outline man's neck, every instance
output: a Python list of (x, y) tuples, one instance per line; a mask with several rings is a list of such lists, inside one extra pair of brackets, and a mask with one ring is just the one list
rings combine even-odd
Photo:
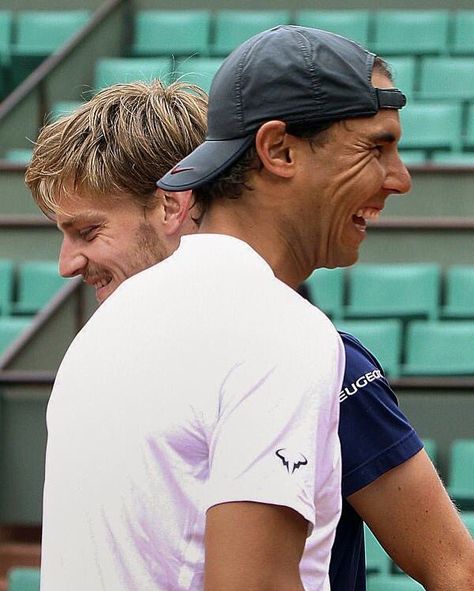
[(277, 278), (293, 288), (297, 288), (312, 269), (303, 264), (301, 253), (302, 253), (297, 237), (291, 235), (290, 227), (283, 220), (279, 220), (275, 212), (270, 209), (247, 207), (242, 196), (242, 203), (237, 203), (239, 199), (222, 199), (210, 207), (203, 217), (199, 229), (199, 233), (223, 234), (232, 236), (246, 242), (269, 264)]

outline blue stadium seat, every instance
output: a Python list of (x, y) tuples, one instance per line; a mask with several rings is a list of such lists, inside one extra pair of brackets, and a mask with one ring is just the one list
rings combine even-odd
[(420, 86), (416, 97), (422, 100), (442, 100), (446, 99), (459, 100), (472, 100), (474, 97), (474, 57), (424, 57), (421, 63)]
[(444, 318), (460, 319), (461, 318), (469, 318), (474, 319), (474, 265), (453, 265), (446, 271), (445, 284), (445, 293), (446, 303), (441, 309), (441, 316)]
[(387, 574), (390, 572), (391, 564), (391, 559), (367, 525), (364, 524), (365, 551), (366, 557), (366, 568), (368, 574)]
[(472, 439), (458, 439), (453, 441), (450, 452), (448, 483), (448, 492), (462, 510), (474, 510), (474, 438)]

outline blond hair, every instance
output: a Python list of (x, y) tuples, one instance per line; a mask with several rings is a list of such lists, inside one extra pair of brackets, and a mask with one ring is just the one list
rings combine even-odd
[(132, 197), (145, 204), (152, 199), (156, 189), (156, 181), (204, 140), (206, 129), (207, 95), (197, 86), (179, 82), (166, 86), (159, 79), (149, 83), (137, 82), (110, 86), (100, 92), (73, 112), (43, 127), (36, 142), (31, 163), (27, 169), (25, 180), (36, 202), (46, 215), (53, 216), (60, 210), (61, 198), (72, 193), (100, 198), (115, 195)]

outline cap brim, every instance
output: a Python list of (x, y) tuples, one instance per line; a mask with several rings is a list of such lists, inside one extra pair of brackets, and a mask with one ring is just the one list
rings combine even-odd
[(241, 138), (226, 140), (207, 140), (156, 182), (157, 186), (165, 190), (176, 191), (182, 191), (196, 188), (211, 181), (227, 168), (253, 143), (254, 135)]

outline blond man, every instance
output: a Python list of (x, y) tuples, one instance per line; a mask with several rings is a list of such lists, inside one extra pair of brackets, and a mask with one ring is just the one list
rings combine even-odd
[(178, 246), (180, 234), (195, 231), (195, 223), (188, 212), (192, 205), (190, 191), (177, 196), (158, 190), (154, 181), (204, 140), (206, 125), (206, 94), (196, 86), (177, 83), (167, 86), (158, 80), (150, 84), (139, 82), (113, 86), (102, 91), (74, 112), (43, 128), (39, 135), (31, 164), (26, 172), (26, 181), (36, 202), (45, 214), (55, 220), (63, 235), (59, 263), (61, 275), (68, 277), (82, 275), (84, 281), (95, 288), (97, 300), (101, 303), (128, 277), (168, 256)]

